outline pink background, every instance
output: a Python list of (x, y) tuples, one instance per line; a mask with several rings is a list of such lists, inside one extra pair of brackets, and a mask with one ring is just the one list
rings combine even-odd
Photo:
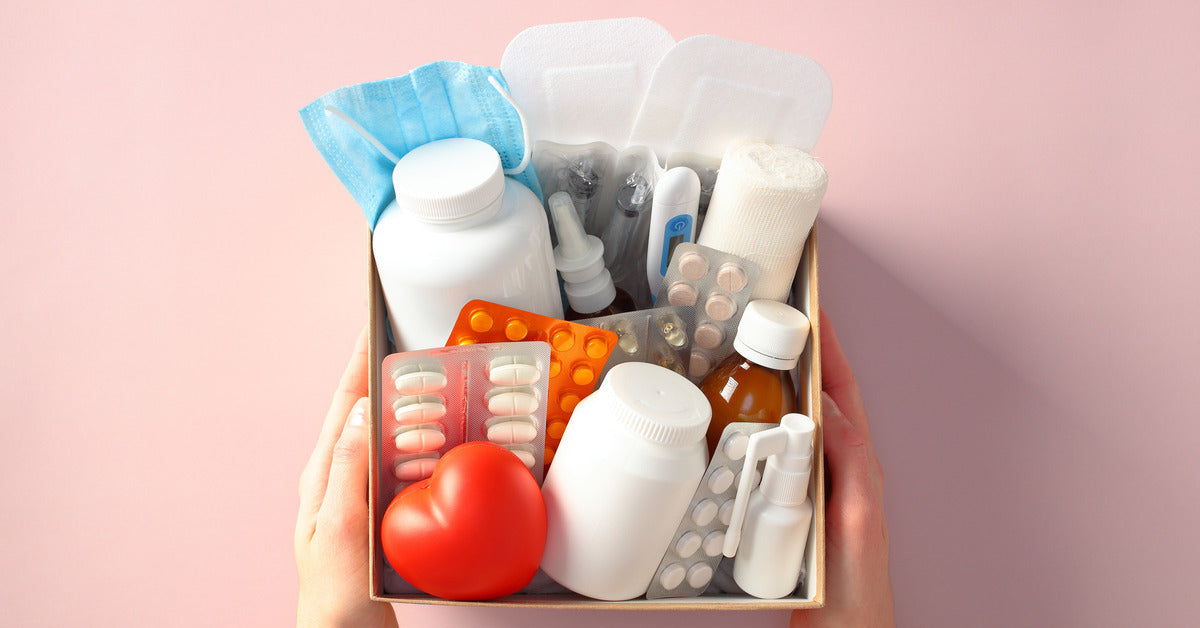
[[(293, 618), (297, 582), (291, 554), (297, 478), (365, 311), (365, 220), (302, 131), (297, 109), (333, 87), (396, 75), (424, 62), (445, 58), (495, 65), (511, 37), (530, 24), (642, 14), (662, 22), (677, 38), (712, 33), (809, 55), (824, 64), (835, 84), (834, 109), (817, 150), (832, 175), (821, 223), (822, 296), (861, 379), (886, 477), (897, 616), (907, 626), (1186, 626), (1196, 621), (1200, 473), (1196, 397), (1200, 277), (1194, 180), (1200, 139), (1200, 5), (1194, 2), (1010, 2), (795, 3), (691, 1), (669, 8), (646, 2), (473, 3), (445, 11), (420, 3), (222, 1), (177, 3), (119, 1), (4, 4), (0, 25), (2, 105), (0, 203), (6, 217), (0, 249), (0, 405), (7, 416), (0, 429), (2, 623), (17, 626), (287, 625)], [(782, 626), (784, 613), (578, 613), (401, 607), (407, 625), (551, 625)]]

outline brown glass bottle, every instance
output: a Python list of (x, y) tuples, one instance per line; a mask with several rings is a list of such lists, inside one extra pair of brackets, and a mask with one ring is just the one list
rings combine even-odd
[(710, 456), (714, 452), (722, 434), (728, 424), (734, 422), (765, 422), (778, 423), (784, 415), (797, 411), (797, 395), (796, 386), (790, 370), (776, 370), (758, 364), (735, 352), (728, 357), (701, 382), (700, 388), (712, 407), (712, 417), (707, 435)]
[(605, 307), (598, 311), (590, 313), (582, 313), (576, 312), (573, 308), (568, 305), (565, 312), (565, 320), (571, 321), (575, 321), (583, 319), (600, 317), (636, 311), (636, 305), (631, 295), (619, 288), (615, 288), (615, 296), (611, 302)]
[(727, 425), (734, 422), (761, 422), (778, 423), (784, 415), (797, 411), (797, 387), (791, 372), (806, 344), (810, 329), (808, 318), (801, 312), (785, 304), (769, 300), (756, 300), (749, 303), (740, 321), (733, 345), (735, 352), (725, 359), (701, 382), (700, 388), (712, 407), (712, 417), (707, 434), (710, 455), (714, 451)]

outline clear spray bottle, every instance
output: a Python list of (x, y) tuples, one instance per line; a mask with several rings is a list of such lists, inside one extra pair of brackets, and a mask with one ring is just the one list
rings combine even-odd
[[(724, 547), (724, 556), (734, 558), (733, 576), (735, 581), (746, 593), (761, 599), (776, 599), (786, 596), (796, 588), (812, 521), (813, 507), (808, 492), (812, 463), (814, 422), (806, 415), (793, 413), (783, 417), (779, 427), (756, 433), (750, 439)], [(759, 460), (767, 458), (759, 487), (751, 493), (750, 488)]]

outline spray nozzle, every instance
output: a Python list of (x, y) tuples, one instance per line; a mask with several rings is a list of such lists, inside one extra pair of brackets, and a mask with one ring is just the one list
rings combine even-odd
[(556, 257), (561, 256), (564, 262), (570, 262), (587, 257), (591, 249), (595, 246), (603, 247), (598, 238), (586, 234), (577, 214), (570, 195), (565, 192), (557, 192), (549, 197), (548, 204), (559, 244), (555, 249)]
[(615, 289), (609, 273), (604, 265), (604, 248), (600, 239), (586, 234), (570, 194), (561, 190), (551, 195), (547, 201), (559, 243), (554, 250), (555, 264), (565, 283), (564, 287), (569, 303), (577, 312), (586, 313), (596, 312), (611, 303), (615, 295)]
[(798, 506), (806, 500), (812, 463), (813, 441), (815, 425), (812, 419), (802, 414), (793, 413), (784, 416), (779, 427), (756, 433), (750, 438), (723, 550), (725, 557), (732, 557), (736, 554), (747, 509), (755, 470), (761, 459), (767, 458), (766, 466), (758, 489), (765, 499), (782, 506)]

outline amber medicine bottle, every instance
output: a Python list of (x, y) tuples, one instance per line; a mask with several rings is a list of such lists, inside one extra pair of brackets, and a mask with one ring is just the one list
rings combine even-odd
[(797, 411), (797, 387), (791, 373), (806, 345), (810, 327), (808, 318), (796, 309), (780, 302), (769, 300), (757, 300), (749, 303), (738, 327), (734, 342), (734, 352), (720, 364), (701, 382), (700, 388), (712, 407), (712, 417), (707, 434), (709, 453), (713, 452), (726, 426), (734, 422), (779, 422), (784, 415)]

